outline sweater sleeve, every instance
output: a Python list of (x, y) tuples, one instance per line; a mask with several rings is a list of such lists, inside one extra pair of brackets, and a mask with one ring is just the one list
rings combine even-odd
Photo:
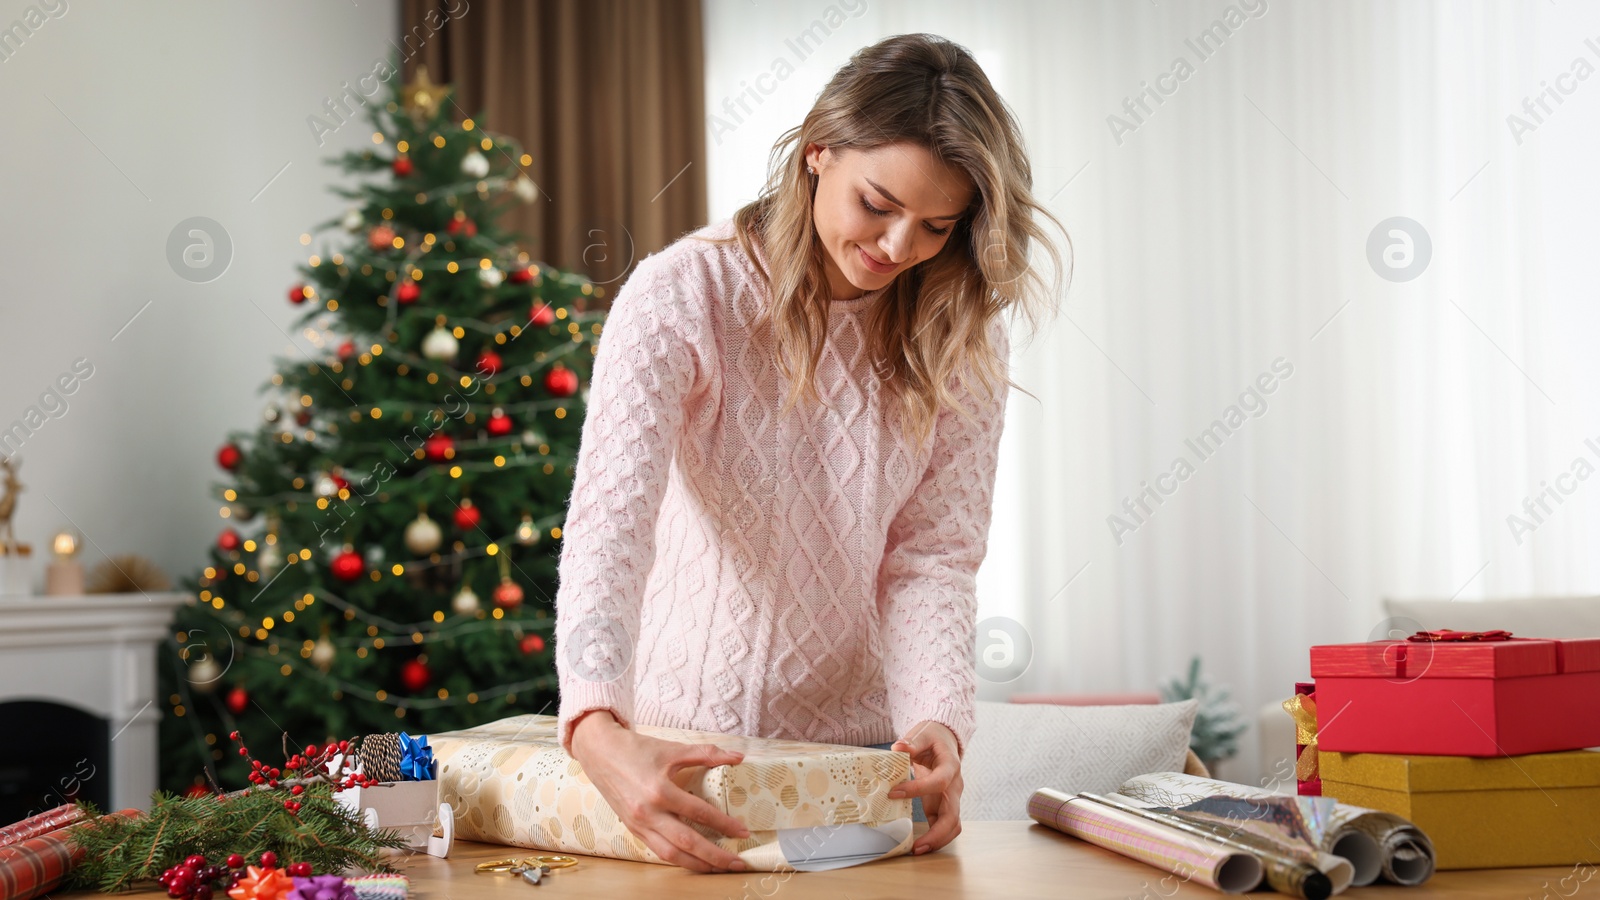
[[(954, 409), (941, 410), (936, 422), (931, 459), (922, 479), (891, 523), (879, 583), (889, 713), (897, 737), (903, 737), (918, 723), (929, 719), (947, 726), (956, 737), (962, 755), (975, 728), (976, 678), (975, 657), (976, 573), (986, 553), (999, 446), (1008, 392), (1003, 383), (989, 396), (975, 379), (966, 391), (956, 393), (973, 419), (969, 423)], [(1009, 356), (1009, 339), (1004, 321), (997, 317), (989, 336), (1004, 365)]]
[(555, 650), (559, 689), (558, 733), (561, 746), (570, 752), (573, 721), (588, 710), (607, 709), (625, 726), (632, 727), (634, 663), (644, 589), (655, 555), (655, 528), (687, 402), (702, 383), (707, 364), (704, 319), (692, 308), (701, 305), (693, 286), (677, 278), (669, 259), (657, 255), (641, 261), (612, 302), (596, 352), (560, 555), (556, 604)]

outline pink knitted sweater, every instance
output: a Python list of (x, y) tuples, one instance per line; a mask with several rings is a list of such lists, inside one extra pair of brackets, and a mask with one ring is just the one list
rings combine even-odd
[[(864, 345), (866, 309), (883, 291), (833, 303), (816, 385), (833, 410), (802, 403), (780, 418), (787, 387), (773, 342), (751, 331), (752, 318), (769, 293), (739, 244), (713, 245), (693, 237), (731, 235), (731, 219), (699, 230), (641, 261), (615, 297), (598, 347), (560, 556), (556, 630), (560, 740), (569, 751), (572, 721), (588, 709), (606, 708), (622, 722), (855, 745), (894, 741), (923, 719), (949, 726), (964, 751), (975, 725), (975, 573), (985, 554), (1006, 391), (959, 393), (974, 422), (946, 409), (920, 453), (886, 415)], [(1010, 350), (1005, 324), (997, 317), (988, 336), (1003, 360)]]

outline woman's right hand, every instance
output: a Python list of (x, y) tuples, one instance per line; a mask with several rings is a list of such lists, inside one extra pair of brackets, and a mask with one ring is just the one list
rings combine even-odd
[(676, 779), (687, 768), (737, 764), (744, 756), (710, 744), (688, 745), (649, 737), (622, 727), (608, 710), (600, 709), (585, 713), (574, 726), (571, 739), (572, 756), (627, 828), (647, 844), (654, 853), (667, 862), (702, 873), (746, 870), (746, 864), (735, 854), (725, 850), (689, 826), (684, 818), (736, 838), (749, 837), (749, 830), (739, 821), (685, 790)]

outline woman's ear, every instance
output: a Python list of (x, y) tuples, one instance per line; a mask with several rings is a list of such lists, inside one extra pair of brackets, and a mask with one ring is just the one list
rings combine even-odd
[(807, 167), (820, 170), (823, 166), (822, 157), (827, 152), (827, 148), (815, 143), (807, 144), (804, 155), (804, 160)]

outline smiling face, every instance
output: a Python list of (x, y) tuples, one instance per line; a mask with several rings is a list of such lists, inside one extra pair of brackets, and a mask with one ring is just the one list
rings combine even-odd
[(963, 171), (936, 160), (926, 148), (908, 143), (894, 143), (867, 150), (838, 151), (813, 144), (807, 147), (805, 161), (817, 174), (813, 210), (816, 232), (825, 249), (826, 268), (833, 299), (845, 301), (886, 286), (907, 269), (938, 254), (944, 248), (958, 219), (975, 196), (975, 186)]

